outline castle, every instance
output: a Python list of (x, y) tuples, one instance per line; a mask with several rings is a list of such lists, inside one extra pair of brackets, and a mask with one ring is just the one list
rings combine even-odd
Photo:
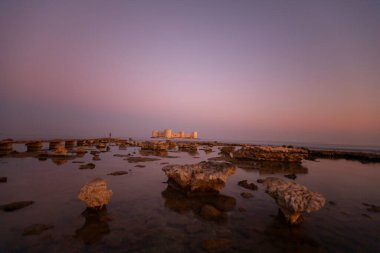
[(183, 131), (176, 133), (175, 133), (170, 129), (166, 129), (163, 131), (153, 130), (152, 133), (152, 138), (185, 138), (194, 139), (198, 138), (198, 134), (195, 130), (191, 133), (186, 133)]

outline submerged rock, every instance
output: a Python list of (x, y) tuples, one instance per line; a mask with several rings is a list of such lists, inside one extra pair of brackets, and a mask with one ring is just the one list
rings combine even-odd
[(256, 146), (246, 146), (236, 151), (232, 152), (233, 158), (239, 160), (262, 161), (287, 162), (294, 162), (298, 163), (308, 156), (307, 150), (294, 148), (282, 147), (257, 146)]
[(82, 227), (76, 230), (74, 237), (84, 242), (85, 244), (90, 245), (100, 241), (104, 236), (110, 233), (110, 230), (108, 222), (112, 220), (109, 214), (105, 208), (98, 210), (87, 208), (81, 215), (85, 218), (85, 222)]
[(126, 160), (130, 163), (146, 162), (153, 161), (157, 161), (162, 159), (155, 158), (143, 157), (127, 157), (129, 158), (125, 159)]
[(248, 181), (246, 180), (241, 180), (243, 181), (239, 181), (238, 184), (240, 186), (247, 189), (254, 190), (252, 191), (258, 190), (258, 187), (253, 183), (248, 183)]
[(0, 183), (6, 183), (7, 181), (7, 177), (0, 177)]
[(224, 213), (219, 210), (213, 206), (208, 204), (205, 204), (201, 209), (200, 214), (204, 219), (211, 220), (217, 220), (222, 218), (224, 214)]
[(89, 164), (81, 165), (80, 165), (79, 169), (94, 169), (95, 168), (95, 164), (91, 163), (87, 163)]
[(324, 206), (326, 201), (324, 197), (320, 194), (309, 190), (306, 187), (293, 182), (286, 181), (281, 179), (272, 177), (269, 177), (264, 180), (264, 186), (266, 187), (266, 191), (270, 196), (274, 198), (281, 211), (285, 218), (288, 223), (293, 224), (298, 224), (302, 222), (302, 212), (311, 213), (309, 212), (317, 211)]
[(18, 201), (20, 202), (15, 202), (4, 205), (1, 206), (2, 209), (7, 212), (11, 212), (16, 210), (24, 208), (35, 203), (34, 201)]
[(228, 177), (235, 173), (236, 168), (230, 163), (225, 163), (213, 162), (207, 161), (209, 162), (202, 162), (197, 164), (185, 165), (167, 165), (162, 169), (171, 181), (173, 182), (181, 188), (186, 191), (214, 191), (218, 192), (224, 187)]
[(112, 195), (112, 190), (107, 189), (107, 185), (106, 181), (98, 178), (89, 182), (81, 188), (81, 189), (78, 196), (79, 199), (85, 202), (88, 208), (92, 208), (99, 209), (107, 205)]
[(38, 224), (34, 224), (24, 229), (23, 236), (38, 235), (47, 230), (54, 228), (54, 226), (52, 225)]
[(240, 195), (244, 198), (248, 199), (253, 197), (253, 194), (252, 194), (248, 192), (242, 192)]
[(128, 172), (126, 171), (117, 171), (113, 172), (106, 175), (111, 175), (116, 176), (128, 174)]

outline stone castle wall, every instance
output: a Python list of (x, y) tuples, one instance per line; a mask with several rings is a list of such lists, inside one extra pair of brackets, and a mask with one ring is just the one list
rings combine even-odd
[(195, 130), (191, 133), (186, 133), (183, 131), (175, 133), (170, 129), (166, 129), (162, 131), (160, 131), (156, 130), (152, 131), (152, 138), (190, 138), (190, 139), (194, 138), (194, 139), (198, 138), (198, 134)]

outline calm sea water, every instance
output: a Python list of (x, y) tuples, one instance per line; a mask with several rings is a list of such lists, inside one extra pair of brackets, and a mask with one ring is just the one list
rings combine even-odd
[[(136, 152), (135, 156), (141, 156), (138, 148), (131, 147), (126, 150), (120, 150), (114, 145), (110, 152), (100, 154), (101, 160), (94, 162), (90, 154), (74, 160), (95, 163), (97, 168), (90, 170), (78, 170), (80, 165), (71, 161), (58, 165), (51, 160), (41, 161), (35, 158), (0, 158), (0, 176), (8, 176), (8, 183), (0, 183), (0, 205), (16, 201), (29, 200), (35, 201), (34, 205), (9, 213), (0, 211), (0, 252), (197, 252), (204, 252), (202, 246), (205, 240), (216, 239), (227, 239), (231, 243), (229, 247), (219, 249), (215, 252), (380, 252), (380, 214), (368, 212), (362, 203), (367, 203), (380, 205), (380, 164), (363, 164), (358, 162), (342, 160), (330, 160), (304, 161), (300, 167), (279, 170), (269, 167), (237, 169), (236, 173), (230, 177), (226, 186), (222, 191), (223, 198), (236, 201), (223, 220), (209, 221), (202, 218), (196, 208), (209, 200), (200, 198), (188, 198), (169, 190), (165, 182), (167, 178), (162, 171), (163, 163), (178, 164), (196, 163), (217, 156), (218, 150), (214, 146), (214, 152), (207, 154), (201, 150), (196, 154), (181, 152), (168, 152), (173, 158), (162, 158), (158, 161), (140, 163), (147, 167), (139, 168), (120, 157), (114, 157), (113, 154), (126, 154)], [(304, 215), (306, 221), (299, 227), (288, 227), (277, 218), (278, 209), (273, 199), (266, 194), (260, 184), (258, 191), (252, 192), (254, 197), (250, 199), (241, 198), (240, 193), (246, 190), (237, 185), (238, 181), (245, 179), (255, 182), (259, 178), (270, 176), (282, 177), (289, 172), (298, 172), (296, 182), (322, 194), (337, 205), (328, 204), (318, 212)], [(97, 216), (81, 214), (85, 209), (85, 204), (76, 198), (82, 185), (95, 178), (101, 178), (106, 180), (113, 194), (106, 211)], [(37, 223), (55, 226), (54, 228), (33, 236), (22, 236), (24, 228)], [(106, 174), (119, 170), (127, 170), (130, 174), (119, 176), (111, 176)], [(15, 148), (21, 150), (25, 148), (21, 145)], [(238, 208), (245, 208), (244, 213)]]

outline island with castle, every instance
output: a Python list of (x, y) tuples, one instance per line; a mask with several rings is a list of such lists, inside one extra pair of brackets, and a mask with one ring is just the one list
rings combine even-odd
[(198, 137), (198, 133), (195, 131), (194, 131), (190, 133), (186, 133), (183, 131), (178, 132), (176, 133), (171, 130), (173, 129), (166, 129), (162, 131), (154, 130), (152, 132), (152, 138), (180, 138), (197, 139)]

